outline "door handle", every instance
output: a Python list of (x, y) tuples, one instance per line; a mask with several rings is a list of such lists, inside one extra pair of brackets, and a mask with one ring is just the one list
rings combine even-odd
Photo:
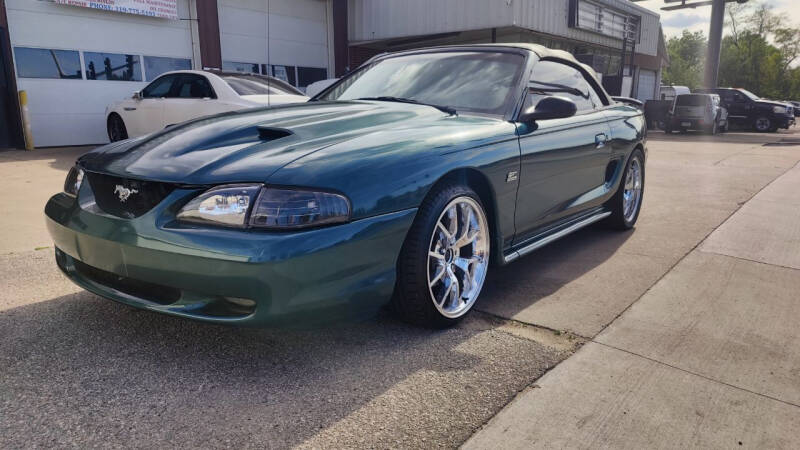
[(605, 133), (600, 133), (602, 134), (597, 134), (595, 138), (596, 148), (601, 148), (605, 147), (606, 143), (607, 143), (608, 137)]

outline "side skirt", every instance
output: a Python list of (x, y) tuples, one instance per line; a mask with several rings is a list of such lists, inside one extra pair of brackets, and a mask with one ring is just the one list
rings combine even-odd
[(507, 264), (544, 246), (587, 226), (604, 219), (612, 214), (610, 211), (601, 210), (587, 217), (582, 217), (573, 222), (570, 222), (556, 229), (535, 237), (518, 248), (512, 250), (504, 255), (504, 264)]

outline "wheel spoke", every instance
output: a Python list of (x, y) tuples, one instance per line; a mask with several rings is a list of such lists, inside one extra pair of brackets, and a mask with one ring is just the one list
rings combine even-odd
[(444, 255), (435, 251), (429, 251), (429, 256), (438, 260), (443, 261), (444, 261), (445, 257)]
[(448, 239), (454, 239), (457, 235), (458, 227), (457, 206), (455, 205), (449, 209), (447, 213), (449, 221), (448, 228)]
[(436, 266), (440, 269), (433, 279), (429, 282), (429, 286), (431, 287), (441, 280), (444, 275), (447, 271), (446, 267), (443, 265)]
[(438, 221), (437, 226), (444, 235), (447, 240), (451, 240), (452, 239), (452, 235), (448, 229), (440, 222), (439, 223)]
[(445, 307), (452, 308), (457, 307), (460, 302), (461, 298), (461, 293), (458, 279), (454, 272), (448, 269), (448, 273), (450, 281), (450, 284), (448, 288), (449, 298), (453, 299), (448, 302), (446, 301), (444, 305)]
[(474, 230), (473, 232), (468, 234), (469, 235), (464, 236), (455, 243), (454, 246), (459, 249), (470, 244), (474, 243), (480, 234), (480, 230)]

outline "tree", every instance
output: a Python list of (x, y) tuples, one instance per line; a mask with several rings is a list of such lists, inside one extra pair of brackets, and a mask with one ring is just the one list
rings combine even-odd
[[(782, 100), (800, 98), (800, 29), (775, 13), (770, 5), (761, 1), (744, 4), (728, 4), (726, 12), (726, 28), (728, 32), (722, 42), (719, 77), (721, 86), (742, 87), (764, 97)], [(663, 77), (665, 83), (686, 85), (692, 88), (701, 87), (707, 43), (703, 34), (684, 31), (680, 37), (673, 37), (666, 43), (671, 63)]]
[(680, 37), (671, 37), (667, 43), (667, 48), (670, 60), (670, 64), (663, 74), (663, 79), (665, 84), (687, 86), (694, 89), (702, 86), (705, 56), (707, 45), (707, 40), (703, 32), (699, 32), (691, 33), (685, 29)]
[(796, 97), (800, 94), (794, 87), (797, 69), (791, 65), (800, 58), (800, 29), (786, 24), (784, 18), (775, 14), (772, 6), (762, 2), (743, 4), (729, 5), (727, 12), (727, 24), (732, 33), (723, 40), (720, 70), (720, 84), (745, 88), (765, 97), (781, 99)]

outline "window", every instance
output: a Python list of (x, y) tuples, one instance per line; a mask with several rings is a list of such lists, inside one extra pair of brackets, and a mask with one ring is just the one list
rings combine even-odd
[(594, 3), (588, 0), (570, 0), (569, 11), (570, 9), (569, 26), (588, 30), (621, 39), (625, 38), (631, 40), (639, 41), (640, 37), (639, 27), (640, 17), (627, 14), (607, 7), (599, 3)]
[(247, 95), (304, 95), (300, 91), (280, 80), (257, 75), (250, 75), (246, 74), (236, 75), (221, 75), (221, 77), (237, 94), (242, 96)]
[(148, 81), (153, 80), (163, 73), (178, 70), (191, 70), (191, 59), (180, 58), (144, 56), (145, 75)]
[(679, 95), (676, 100), (676, 105), (679, 106), (695, 107), (700, 106), (706, 106), (710, 97), (706, 95), (699, 94), (697, 95)]
[(167, 97), (171, 90), (173, 83), (178, 77), (178, 75), (166, 75), (157, 79), (151, 83), (142, 90), (142, 98), (160, 98)]
[(322, 80), (327, 79), (327, 69), (321, 68), (298, 67), (298, 86), (304, 88), (313, 83)]
[(20, 47), (15, 47), (14, 50), (18, 76), (22, 78), (43, 78), (66, 79), (82, 79), (80, 57), (78, 51)]
[(514, 53), (489, 51), (475, 52), (447, 52), (430, 52), (389, 57), (378, 60), (343, 79), (338, 85), (321, 96), (320, 100), (348, 100), (384, 96), (390, 96), (411, 99), (423, 103), (452, 107), (459, 111), (470, 111), (487, 114), (505, 114), (515, 96), (524, 63), (524, 56)]
[(751, 92), (744, 89), (738, 89), (737, 91), (742, 95), (743, 95), (750, 99), (755, 101), (760, 99), (759, 97)]
[(223, 61), (222, 66), (223, 71), (232, 71), (239, 72), (252, 73), (259, 74), (259, 64), (227, 61)]
[(272, 71), (271, 75), (274, 77), (284, 81), (294, 86), (297, 85), (296, 80), (295, 66), (288, 66), (274, 65), (272, 67)]
[(179, 98), (217, 98), (209, 82), (206, 77), (200, 75), (188, 74), (179, 75), (177, 86), (174, 90), (174, 95), (169, 95)]
[(86, 78), (92, 80), (136, 81), (142, 81), (141, 68), (138, 55), (104, 53), (84, 52), (84, 58), (86, 66)]
[(538, 62), (534, 68), (533, 77), (529, 84), (530, 88), (526, 106), (533, 106), (544, 97), (553, 95), (565, 97), (575, 102), (578, 111), (586, 111), (601, 107), (603, 104), (599, 96), (587, 81), (582, 73), (575, 68), (562, 63), (544, 60)]

